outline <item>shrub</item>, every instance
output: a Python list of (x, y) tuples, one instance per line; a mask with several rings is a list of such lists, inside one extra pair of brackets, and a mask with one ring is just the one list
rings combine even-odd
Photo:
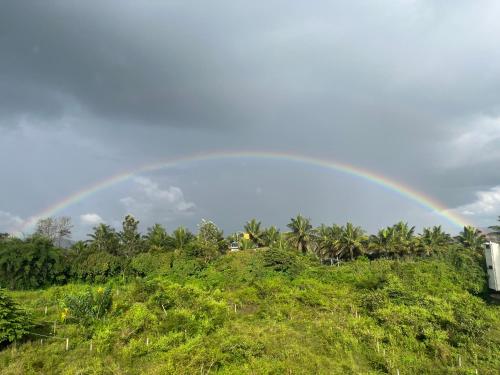
[(17, 306), (12, 299), (5, 294), (5, 291), (0, 289), (0, 345), (19, 339), (24, 335), (28, 333), (28, 329), (32, 326), (28, 315)]
[(264, 266), (268, 267), (277, 272), (284, 273), (291, 276), (295, 276), (302, 271), (303, 267), (298, 256), (294, 252), (273, 248), (271, 248), (264, 253)]
[(162, 271), (166, 271), (170, 268), (170, 264), (172, 260), (171, 254), (164, 254), (158, 253), (154, 254), (150, 253), (141, 253), (133, 258), (131, 262), (130, 268), (133, 274), (143, 277), (148, 275), (162, 273)]
[(100, 319), (111, 309), (112, 303), (112, 289), (109, 287), (105, 288), (99, 287), (95, 293), (90, 288), (82, 294), (66, 296), (63, 302), (64, 308), (62, 319), (71, 318), (76, 320), (84, 325), (90, 325), (96, 320)]

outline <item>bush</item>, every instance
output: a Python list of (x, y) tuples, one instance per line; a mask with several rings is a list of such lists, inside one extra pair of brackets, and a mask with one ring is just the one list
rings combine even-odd
[(32, 325), (28, 316), (24, 311), (20, 310), (13, 300), (6, 295), (4, 290), (0, 289), (0, 345), (14, 341), (19, 339), (26, 334)]
[(133, 258), (131, 262), (130, 268), (133, 274), (143, 277), (149, 275), (162, 273), (164, 271), (168, 271), (172, 262), (172, 255), (159, 253), (154, 254), (150, 253), (141, 253)]
[(71, 262), (71, 276), (82, 281), (103, 283), (113, 276), (119, 275), (124, 267), (124, 260), (121, 258), (104, 251), (100, 251), (96, 252), (91, 249), (87, 249), (85, 252), (74, 257)]
[(111, 309), (112, 303), (112, 289), (109, 287), (105, 288), (99, 287), (95, 293), (89, 288), (85, 293), (77, 295), (70, 295), (66, 296), (63, 302), (64, 308), (62, 318), (63, 320), (68, 319), (74, 319), (84, 325), (90, 325), (95, 321), (100, 319)]
[(303, 267), (298, 256), (293, 252), (279, 249), (275, 248), (271, 248), (264, 253), (264, 266), (272, 269), (272, 270), (286, 274), (290, 276), (295, 276), (302, 271)]

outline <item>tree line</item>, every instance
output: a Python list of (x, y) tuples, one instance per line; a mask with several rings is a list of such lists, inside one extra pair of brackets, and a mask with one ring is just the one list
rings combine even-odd
[[(451, 246), (463, 246), (479, 253), (487, 237), (477, 229), (467, 226), (454, 238), (439, 226), (423, 229), (422, 233), (417, 234), (414, 227), (404, 222), (400, 222), (369, 235), (362, 228), (351, 223), (313, 226), (310, 219), (300, 215), (290, 219), (285, 233), (274, 226), (263, 228), (261, 222), (255, 219), (248, 221), (240, 232), (225, 236), (222, 230), (212, 221), (202, 220), (195, 234), (181, 226), (169, 233), (162, 225), (156, 224), (148, 228), (145, 234), (140, 233), (138, 220), (131, 215), (126, 215), (119, 230), (103, 223), (94, 227), (87, 240), (74, 243), (69, 249), (61, 249), (61, 244), (71, 236), (72, 223), (68, 217), (40, 219), (34, 233), (24, 239), (0, 235), (0, 286), (12, 289), (29, 289), (76, 280), (88, 282), (102, 282), (111, 277), (144, 276), (158, 270), (160, 266), (171, 268), (178, 259), (194, 260), (200, 266), (228, 252), (230, 243), (237, 242), (240, 250), (257, 249), (275, 249), (294, 252), (315, 257), (321, 262), (330, 264), (352, 260), (360, 256), (365, 256), (371, 259), (382, 258), (397, 258), (415, 256), (430, 256), (444, 251)], [(490, 238), (500, 238), (500, 225), (491, 226)]]

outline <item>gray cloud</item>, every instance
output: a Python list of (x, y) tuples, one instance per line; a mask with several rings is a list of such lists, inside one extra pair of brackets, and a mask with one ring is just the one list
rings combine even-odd
[[(0, 209), (25, 218), (62, 197), (115, 173), (162, 158), (219, 149), (255, 149), (284, 150), (348, 162), (389, 176), (441, 200), (452, 208), (474, 203), (477, 193), (498, 186), (500, 100), (500, 51), (497, 47), (500, 29), (495, 16), (500, 10), (497, 1), (471, 2), (388, 1), (355, 3), (347, 1), (305, 3), (280, 1), (262, 3), (171, 1), (160, 2), (48, 1), (44, 2), (13, 2), (0, 4), (0, 165), (7, 178), (0, 193), (10, 199), (0, 202)], [(279, 210), (290, 201), (296, 188), (306, 196), (315, 189), (299, 180), (294, 187), (266, 185), (273, 173), (244, 172), (262, 180), (251, 183), (255, 213), (263, 212), (270, 216), (268, 197), (283, 196)], [(194, 197), (201, 216), (204, 208), (226, 203), (223, 197), (203, 205), (203, 191)], [(184, 193), (193, 180), (201, 180), (199, 169), (193, 169), (182, 176)], [(344, 218), (354, 210), (351, 203), (337, 201), (336, 206)], [(119, 220), (120, 209), (110, 207), (107, 221)], [(391, 208), (400, 216), (407, 215), (407, 207), (402, 203)], [(295, 166), (290, 175), (307, 174), (306, 168)], [(220, 172), (202, 177), (209, 186)], [(339, 186), (329, 186), (330, 194), (342, 194)], [(358, 194), (369, 196), (374, 188), (369, 186)], [(90, 205), (75, 215), (97, 211)], [(132, 190), (126, 197), (139, 200)], [(234, 171), (233, 179), (243, 179), (238, 172)], [(149, 212), (152, 221), (160, 213)], [(416, 219), (426, 222), (421, 214), (415, 214)], [(320, 206), (313, 213), (321, 217)], [(222, 222), (231, 221), (221, 213)], [(259, 186), (263, 194), (254, 194)]]

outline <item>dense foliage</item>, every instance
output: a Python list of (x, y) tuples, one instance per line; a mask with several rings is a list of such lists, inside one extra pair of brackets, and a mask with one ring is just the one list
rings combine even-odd
[(31, 327), (30, 319), (26, 312), (22, 311), (9, 296), (7, 296), (4, 290), (0, 289), (0, 347), (7, 343), (9, 343), (19, 339), (26, 334)]
[[(29, 260), (18, 263), (23, 270), (14, 270), (12, 281), (3, 273), (8, 288), (32, 290), (8, 292), (9, 307), (13, 298), (33, 314), (33, 327), (26, 325), (15, 338), (28, 334), (16, 347), (0, 351), (0, 367), (5, 374), (48, 373), (206, 374), (210, 373), (337, 374), (353, 373), (376, 374), (392, 373), (409, 374), (431, 373), (496, 374), (500, 366), (500, 308), (488, 296), (482, 254), (476, 245), (483, 240), (480, 233), (468, 227), (455, 240), (439, 227), (427, 228), (419, 236), (407, 223), (398, 223), (371, 236), (353, 224), (313, 227), (309, 219), (299, 216), (290, 223), (290, 232), (282, 233), (274, 227), (264, 228), (254, 219), (245, 226), (246, 236), (237, 233), (226, 238), (213, 222), (203, 220), (196, 235), (180, 227), (170, 235), (163, 227), (156, 225), (140, 236), (135, 218), (126, 218), (121, 232), (102, 225), (97, 226), (87, 242), (76, 243), (70, 250), (61, 250), (37, 237), (23, 241), (9, 238), (0, 239), (0, 248), (10, 267), (15, 264), (6, 249), (29, 249), (37, 242), (45, 252), (58, 255), (42, 257), (50, 266), (35, 268), (33, 283), (18, 275), (31, 271)], [(239, 241), (241, 252), (227, 253), (228, 241)], [(17, 318), (9, 318), (17, 328)]]

